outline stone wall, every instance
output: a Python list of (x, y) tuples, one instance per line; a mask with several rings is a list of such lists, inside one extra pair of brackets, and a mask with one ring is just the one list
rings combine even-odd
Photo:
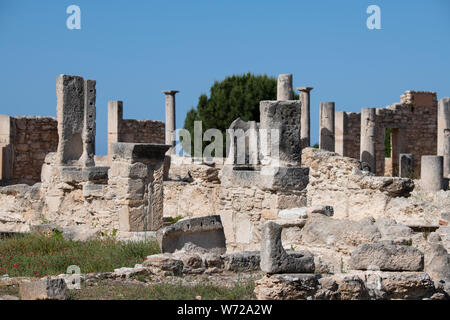
[[(3, 184), (18, 184), (22, 183), (31, 185), (40, 181), (41, 172), (41, 168), (45, 158), (48, 153), (56, 151), (58, 142), (57, 122), (55, 118), (49, 117), (16, 117), (2, 116), (1, 129), (3, 138), (0, 142), (2, 149), (2, 168), (1, 179)], [(6, 126), (9, 121), (9, 128)]]
[(121, 121), (120, 126), (119, 138), (119, 142), (146, 143), (150, 143), (165, 144), (165, 127), (164, 122), (160, 121), (146, 120), (132, 120), (130, 119)]
[(337, 112), (335, 118), (335, 151), (341, 155), (346, 157), (350, 157), (355, 159), (359, 159), (360, 155), (360, 142), (361, 128), (360, 124), (361, 120), (361, 114), (352, 112)]
[[(376, 174), (380, 176), (390, 175), (398, 176), (398, 161), (400, 153), (411, 153), (414, 157), (414, 171), (415, 177), (420, 177), (420, 161), (422, 155), (435, 155), (437, 151), (437, 104), (436, 93), (432, 92), (414, 91), (407, 91), (401, 97), (401, 103), (396, 103), (385, 108), (380, 108), (376, 109)], [(356, 159), (360, 159), (360, 145), (361, 117), (360, 113), (345, 113), (336, 117), (336, 145), (335, 149), (339, 154)], [(388, 170), (386, 170), (385, 157), (385, 134), (386, 128), (391, 128), (391, 157), (392, 161)]]
[(391, 128), (391, 149), (392, 169), (393, 175), (398, 175), (398, 162), (400, 153), (411, 153), (414, 157), (414, 175), (416, 178), (420, 177), (420, 163), (422, 155), (433, 155), (437, 154), (437, 106), (436, 93), (426, 92), (407, 91), (401, 98), (401, 104), (394, 104), (384, 109), (377, 109), (377, 134), (376, 149), (377, 175), (384, 175), (385, 131), (386, 128)]
[(414, 183), (409, 179), (373, 176), (366, 171), (362, 171), (361, 162), (355, 159), (340, 156), (334, 153), (312, 148), (307, 148), (303, 150), (302, 158), (303, 162), (302, 165), (310, 169), (309, 183), (307, 189), (308, 206), (325, 205), (329, 205), (334, 207), (334, 214), (336, 218), (348, 218), (354, 220), (361, 219), (370, 215), (375, 218), (386, 217), (386, 208), (391, 201), (397, 197), (407, 197), (414, 188)]
[(109, 101), (108, 106), (108, 154), (111, 154), (111, 144), (117, 142), (144, 143), (148, 143), (165, 144), (165, 124), (161, 121), (145, 120), (123, 119), (123, 101)]

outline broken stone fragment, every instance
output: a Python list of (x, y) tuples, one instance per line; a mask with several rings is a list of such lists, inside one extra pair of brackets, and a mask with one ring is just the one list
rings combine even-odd
[(270, 221), (264, 224), (261, 243), (261, 270), (267, 273), (273, 274), (274, 273), (310, 273), (314, 272), (315, 266), (313, 257), (311, 253), (307, 251), (295, 251), (289, 254), (283, 249), (281, 238), (282, 227), (274, 222)]
[(184, 265), (182, 260), (176, 259), (170, 254), (157, 254), (146, 257), (148, 258), (142, 263), (143, 267), (157, 268), (162, 271), (172, 272), (174, 275), (181, 275), (183, 270)]
[(172, 253), (183, 248), (189, 242), (198, 247), (222, 254), (226, 253), (226, 244), (224, 231), (220, 216), (215, 214), (214, 216), (210, 216), (188, 219), (183, 219), (172, 225), (161, 229), (157, 234), (157, 238), (162, 252), (168, 252)]
[(390, 271), (423, 271), (424, 265), (424, 256), (421, 251), (411, 246), (375, 244), (366, 243), (358, 246), (356, 250), (352, 252), (350, 262), (350, 268), (356, 270), (367, 270)]
[(247, 272), (256, 271), (260, 270), (260, 251), (245, 251), (241, 252), (234, 253), (223, 255), (225, 270), (236, 272)]
[(22, 300), (64, 300), (68, 299), (69, 293), (66, 283), (63, 279), (50, 279), (46, 280), (42, 280), (29, 282), (22, 282), (19, 287), (19, 293)]

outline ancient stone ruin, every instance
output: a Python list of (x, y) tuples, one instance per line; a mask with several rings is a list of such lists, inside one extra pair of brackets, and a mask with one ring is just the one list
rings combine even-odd
[[(246, 122), (236, 118), (229, 128), (230, 148), (226, 158), (204, 159), (179, 155), (175, 149), (175, 90), (165, 91), (166, 122), (146, 120), (123, 119), (123, 101), (108, 102), (108, 155), (95, 155), (96, 113), (96, 81), (61, 74), (56, 80), (57, 118), (0, 116), (0, 202), (0, 232), (27, 232), (51, 225), (57, 226), (77, 241), (112, 234), (125, 241), (151, 237), (158, 240), (163, 253), (149, 257), (142, 265), (117, 271), (120, 276), (143, 272), (183, 275), (187, 274), (214, 273), (258, 272), (263, 275), (256, 283), (255, 295), (260, 299), (448, 299), (450, 291), (450, 226), (450, 193), (448, 186), (450, 175), (450, 98), (437, 99), (435, 92), (408, 91), (401, 96), (401, 101), (384, 108), (362, 108), (360, 113), (335, 112), (336, 102), (320, 102), (319, 148), (311, 148), (310, 86), (298, 87), (299, 100), (293, 100), (293, 78), (291, 74), (281, 74), (278, 79), (277, 101), (260, 101), (260, 120)], [(168, 226), (167, 219), (182, 216), (182, 220)], [(390, 150), (386, 150), (385, 135), (390, 134)]]

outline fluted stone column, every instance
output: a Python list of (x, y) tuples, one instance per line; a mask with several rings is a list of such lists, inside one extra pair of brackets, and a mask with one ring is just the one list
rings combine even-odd
[(176, 116), (175, 95), (180, 91), (172, 90), (162, 91), (165, 95), (166, 120), (165, 127), (165, 137), (166, 145), (170, 145), (173, 146), (169, 149), (168, 153), (175, 153), (175, 149), (176, 143), (175, 139), (176, 121)]
[(361, 115), (361, 132), (360, 155), (360, 160), (366, 163), (370, 168), (370, 172), (376, 173), (376, 108), (362, 108)]
[(291, 100), (293, 99), (292, 78), (292, 74), (281, 74), (278, 76), (277, 93), (277, 100)]
[(421, 185), (424, 190), (429, 191), (435, 192), (443, 189), (444, 185), (443, 172), (443, 156), (422, 156), (421, 161)]
[(444, 177), (449, 178), (450, 176), (450, 98), (444, 98), (439, 100), (438, 107), (438, 119), (437, 117), (438, 125), (438, 136), (437, 134), (438, 155), (443, 156), (444, 165), (444, 169), (443, 173)]
[(314, 88), (310, 87), (299, 87), (296, 89), (300, 92), (299, 99), (301, 102), (301, 135), (300, 133), (301, 138), (302, 148), (310, 147), (310, 91)]
[(335, 148), (335, 143), (334, 139), (335, 131), (335, 102), (320, 102), (320, 127), (319, 144), (319, 148), (325, 150), (329, 151), (334, 152)]

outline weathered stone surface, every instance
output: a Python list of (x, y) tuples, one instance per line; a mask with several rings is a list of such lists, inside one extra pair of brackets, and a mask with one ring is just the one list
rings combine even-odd
[(414, 247), (398, 245), (368, 244), (361, 244), (354, 252), (353, 250), (350, 261), (350, 268), (357, 270), (370, 270), (393, 271), (422, 271), (424, 267), (424, 257), (423, 253)]
[(315, 294), (313, 299), (320, 300), (367, 300), (369, 297), (364, 281), (357, 275), (337, 274), (338, 275), (319, 277), (318, 281), (319, 285), (319, 288)]
[(303, 219), (307, 218), (307, 209), (305, 208), (290, 208), (292, 209), (288, 209), (280, 210), (278, 214), (278, 219), (290, 220), (294, 220)]
[(260, 270), (260, 265), (261, 261), (260, 256), (260, 251), (243, 251), (245, 252), (240, 252), (229, 254), (223, 256), (225, 270), (236, 272), (245, 272), (256, 271)]
[[(301, 141), (300, 136), (301, 114), (301, 102), (294, 100), (288, 101), (260, 101), (260, 130), (266, 130), (260, 133), (262, 144), (268, 145), (268, 150), (262, 150), (267, 159), (263, 159), (262, 163), (273, 161), (279, 161), (281, 166), (294, 165), (300, 166), (301, 160)], [(276, 163), (271, 164), (276, 166)]]
[(169, 272), (175, 275), (181, 275), (183, 270), (184, 264), (182, 260), (176, 259), (170, 254), (158, 254), (156, 255), (148, 256), (146, 260), (141, 264), (145, 267), (156, 268), (162, 271)]
[(421, 185), (424, 190), (431, 192), (435, 192), (443, 189), (444, 185), (443, 172), (443, 156), (433, 156), (422, 156), (421, 163)]
[(181, 220), (170, 226), (164, 228), (158, 232), (157, 237), (158, 241), (163, 252), (173, 252), (182, 249), (186, 243), (190, 242), (200, 247), (221, 253), (225, 253), (226, 249), (225, 236), (221, 219), (219, 215), (203, 217)]
[(261, 279), (255, 282), (255, 295), (258, 300), (289, 300), (312, 299), (315, 292), (316, 292), (318, 284), (317, 280), (314, 274), (274, 274), (272, 275), (267, 275)]
[(312, 254), (306, 251), (287, 253), (284, 249), (281, 242), (281, 237), (282, 227), (271, 221), (264, 223), (261, 242), (261, 270), (267, 273), (273, 274), (274, 273), (309, 273), (314, 272), (314, 260)]
[(28, 282), (22, 282), (19, 287), (19, 293), (22, 300), (64, 300), (68, 299), (69, 292), (66, 283), (63, 279), (51, 279), (47, 280), (43, 280)]
[(320, 129), (319, 142), (319, 148), (325, 150), (333, 152), (335, 151), (335, 102), (320, 102), (320, 116), (319, 114), (320, 121), (320, 126), (319, 131)]
[(432, 279), (425, 273), (409, 272), (360, 272), (349, 274), (339, 274), (328, 276), (323, 275), (293, 274), (282, 274), (268, 275), (257, 281), (256, 280), (255, 293), (257, 299), (266, 300), (290, 300), (297, 299), (320, 300), (380, 300), (401, 299), (408, 300), (431, 299), (448, 299), (445, 293), (435, 288)]
[(0, 295), (0, 300), (3, 301), (7, 301), (7, 300), (11, 301), (16, 300), (20, 300), (19, 297), (8, 295), (2, 295), (1, 297)]
[(424, 266), (425, 270), (430, 276), (434, 281), (438, 281), (443, 280), (450, 283), (450, 256), (445, 248), (441, 244), (437, 243), (429, 243), (429, 244), (425, 252), (425, 257)]
[(435, 293), (435, 288), (433, 282), (428, 274), (424, 273), (406, 272), (382, 272), (373, 274), (371, 282), (372, 286), (368, 286), (371, 290), (373, 295), (373, 290), (376, 289), (382, 292), (381, 297), (384, 299), (401, 299), (410, 300), (429, 298)]
[(376, 226), (370, 223), (362, 221), (356, 221), (336, 219), (319, 214), (315, 214), (308, 219), (306, 224), (301, 231), (301, 239), (304, 244), (323, 245), (343, 247), (355, 247), (363, 243), (371, 242), (375, 242), (381, 239), (381, 234)]
[(77, 226), (71, 226), (62, 228), (62, 236), (67, 239), (70, 239), (74, 241), (91, 241), (97, 239), (98, 239), (101, 234), (101, 232), (99, 229), (95, 228), (85, 225), (79, 225)]

